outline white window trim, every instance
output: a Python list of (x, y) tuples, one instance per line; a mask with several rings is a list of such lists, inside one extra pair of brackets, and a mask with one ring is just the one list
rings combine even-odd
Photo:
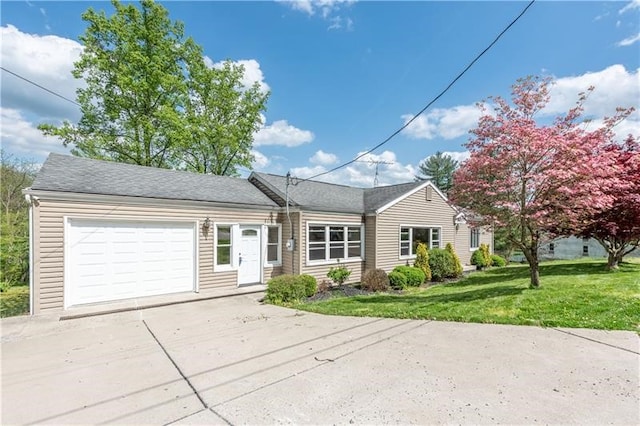
[[(238, 248), (236, 241), (239, 241), (240, 235), (240, 225), (237, 223), (213, 222), (213, 232), (214, 236), (213, 241), (213, 264), (214, 272), (233, 271), (237, 270), (238, 266), (236, 260), (239, 256), (237, 252)], [(227, 226), (231, 228), (231, 235), (230, 264), (220, 265), (217, 262), (218, 233), (217, 228), (221, 226)]]
[[(416, 259), (416, 254), (411, 252), (413, 249), (413, 228), (434, 229), (439, 229), (439, 239), (438, 237), (439, 244), (439, 248), (443, 248), (443, 241), (442, 226), (438, 225), (431, 225), (401, 224), (398, 229), (398, 248), (399, 260)], [(401, 255), (401, 247), (402, 243), (401, 236), (401, 232), (402, 228), (409, 228), (409, 237), (410, 247), (409, 245), (410, 255)], [(433, 249), (432, 243), (434, 242), (430, 231), (430, 247), (428, 247), (429, 250)]]
[[(363, 262), (364, 258), (365, 242), (365, 227), (363, 223), (337, 222), (306, 221), (306, 228), (305, 249), (306, 265), (331, 265)], [(329, 253), (329, 241), (326, 234), (329, 232), (327, 228), (332, 226), (353, 227), (360, 227), (360, 256), (355, 258), (326, 259), (327, 253)], [(325, 260), (309, 260), (309, 246), (310, 248), (309, 237), (309, 228), (313, 226), (325, 226)], [(348, 255), (348, 229), (345, 242)]]
[[(268, 224), (263, 226), (263, 247), (264, 259), (263, 266), (266, 268), (270, 268), (282, 266), (282, 224)], [(278, 227), (277, 256), (277, 261), (273, 262), (268, 261), (268, 227)]]
[[(473, 252), (479, 249), (481, 242), (480, 244), (481, 236), (482, 232), (480, 227), (469, 227), (469, 251)], [(475, 247), (472, 246), (471, 236), (471, 232), (475, 231), (473, 230), (477, 230), (478, 234), (478, 245)]]

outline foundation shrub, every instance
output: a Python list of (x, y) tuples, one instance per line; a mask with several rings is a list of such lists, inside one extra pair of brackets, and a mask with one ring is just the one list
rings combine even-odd
[(402, 273), (406, 277), (407, 281), (407, 286), (412, 287), (418, 287), (426, 281), (426, 276), (422, 269), (410, 266), (396, 266), (393, 271)]
[(397, 271), (393, 271), (388, 274), (388, 276), (391, 287), (395, 289), (400, 289), (400, 290), (404, 289), (408, 287), (407, 283), (407, 279), (405, 275), (402, 273)]
[(385, 271), (381, 269), (370, 269), (365, 272), (362, 277), (361, 282), (361, 288), (364, 290), (379, 292), (388, 290), (390, 285), (390, 280)]

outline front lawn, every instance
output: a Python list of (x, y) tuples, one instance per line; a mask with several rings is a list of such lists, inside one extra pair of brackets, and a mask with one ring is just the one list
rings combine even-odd
[(527, 265), (517, 265), (480, 272), (475, 272), (457, 282), (409, 290), (402, 294), (382, 294), (348, 297), (338, 297), (323, 301), (297, 303), (294, 308), (324, 314), (419, 319), (432, 319), (452, 321), (604, 329), (640, 331), (640, 263), (622, 263), (618, 271), (609, 272), (605, 270), (605, 260), (586, 259), (582, 260), (545, 262), (540, 266), (541, 289), (529, 289), (529, 271)]
[(29, 289), (28, 285), (22, 285), (18, 286), (13, 286), (8, 288), (4, 291), (0, 292), (0, 318), (21, 315), (29, 314)]

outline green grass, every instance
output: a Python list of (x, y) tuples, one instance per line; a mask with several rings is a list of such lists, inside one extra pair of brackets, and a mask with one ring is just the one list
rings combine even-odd
[(457, 282), (409, 290), (403, 294), (380, 294), (350, 297), (338, 297), (325, 301), (294, 304), (294, 308), (323, 314), (418, 319), (432, 319), (450, 321), (584, 328), (640, 331), (640, 263), (623, 263), (617, 271), (605, 271), (605, 261), (590, 259), (572, 261), (557, 261), (543, 263), (540, 268), (541, 289), (529, 289), (529, 271), (527, 265), (518, 265), (475, 272)]
[(4, 291), (0, 292), (0, 317), (6, 317), (29, 314), (29, 287), (26, 285), (21, 285), (19, 286), (13, 286), (8, 288)]

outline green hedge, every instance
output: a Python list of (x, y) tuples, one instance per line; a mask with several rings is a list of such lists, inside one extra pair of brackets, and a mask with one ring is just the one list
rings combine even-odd
[(415, 287), (419, 286), (425, 282), (426, 276), (424, 272), (420, 269), (415, 267), (409, 266), (398, 266), (394, 268), (393, 272), (399, 272), (406, 276), (407, 281), (407, 285), (411, 287)]
[(317, 290), (317, 282), (315, 278), (309, 275), (282, 275), (268, 280), (265, 301), (269, 303), (278, 304), (288, 303), (298, 301), (304, 298), (313, 296)]
[(432, 281), (441, 281), (445, 278), (456, 276), (456, 267), (455, 260), (449, 251), (442, 249), (432, 249), (429, 254), (429, 260), (431, 271)]
[(407, 279), (405, 275), (402, 273), (397, 271), (393, 271), (388, 274), (388, 277), (392, 288), (401, 290), (408, 287), (407, 283)]

